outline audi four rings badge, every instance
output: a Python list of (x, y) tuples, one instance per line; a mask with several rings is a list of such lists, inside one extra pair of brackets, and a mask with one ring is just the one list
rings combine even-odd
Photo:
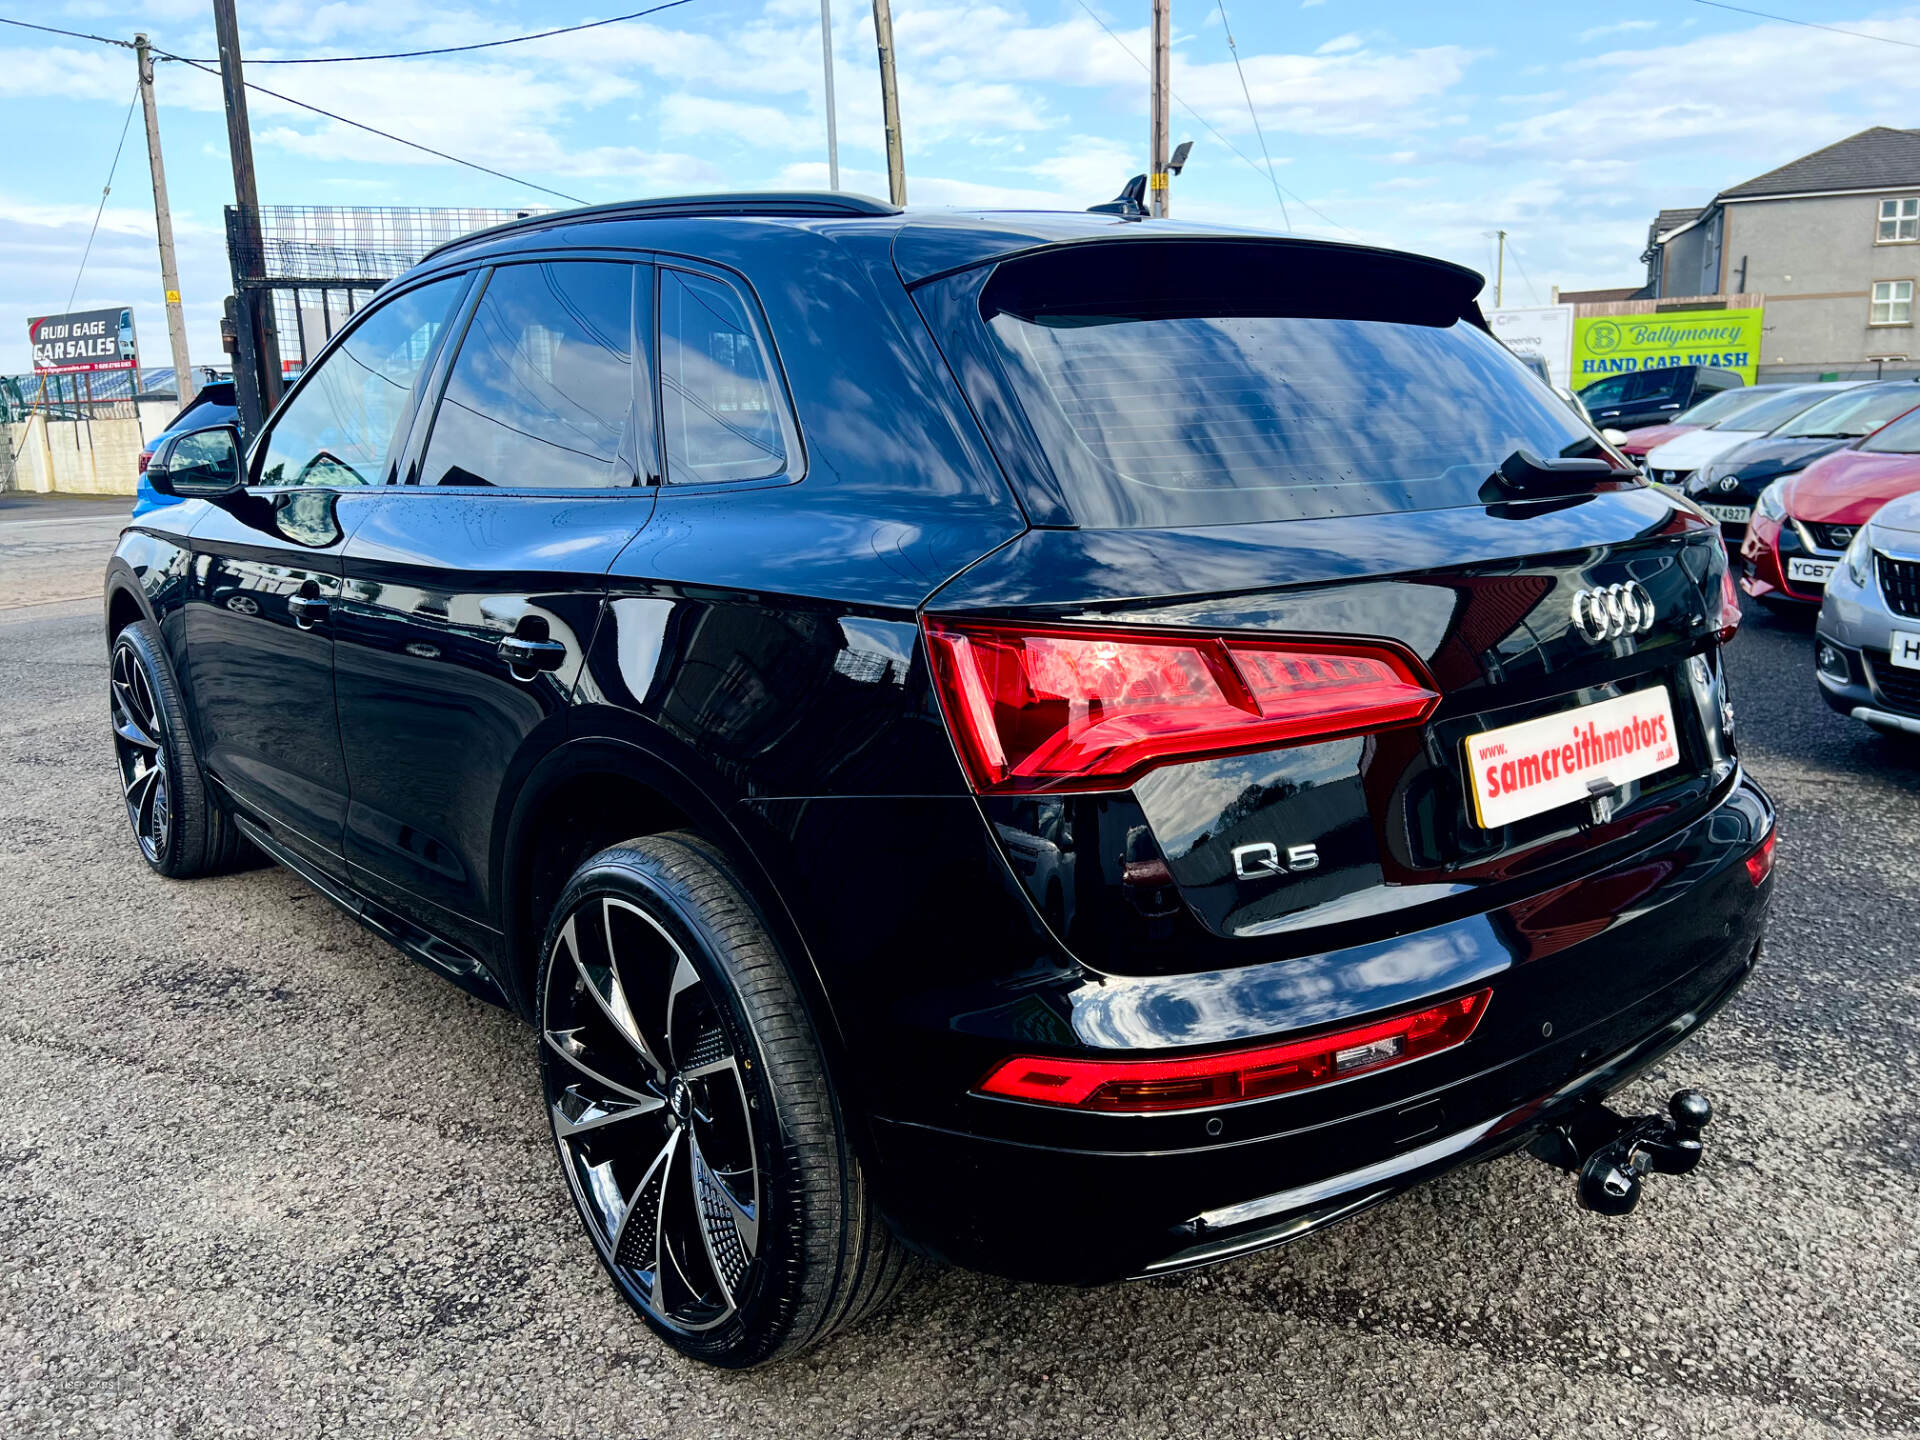
[(1651, 631), (1656, 619), (1656, 606), (1649, 592), (1637, 580), (1578, 591), (1571, 600), (1571, 618), (1574, 626), (1589, 642), (1599, 644)]

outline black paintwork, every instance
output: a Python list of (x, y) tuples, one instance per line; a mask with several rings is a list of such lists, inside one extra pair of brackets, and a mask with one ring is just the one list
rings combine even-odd
[[(1746, 442), (1692, 473), (1684, 488), (1689, 497), (1709, 503), (1752, 506), (1767, 486), (1785, 475), (1796, 473), (1817, 459), (1850, 445), (1849, 437), (1774, 438), (1762, 437)], [(1731, 478), (1735, 483), (1732, 489), (1725, 488), (1723, 482)], [(1729, 527), (1743, 534), (1745, 526)]]
[[(1094, 1281), (1273, 1240), (1278, 1220), (1315, 1220), (1526, 1136), (1569, 1104), (1612, 1088), (1690, 1030), (1739, 981), (1756, 951), (1766, 903), (1741, 864), (1773, 823), (1770, 804), (1737, 765), (1709, 611), (1727, 562), (1711, 528), (1652, 489), (1424, 512), (1160, 531), (1042, 528), (1001, 468), (1035, 463), (1004, 413), (973, 409), (905, 284), (1050, 244), (1124, 242), (1143, 228), (1090, 217), (910, 217), (827, 213), (550, 217), (443, 249), (419, 273), (467, 272), (523, 256), (695, 261), (750, 291), (772, 336), (803, 451), (769, 481), (570, 492), (415, 485), (426, 414), (401, 425), (385, 486), (240, 491), (163, 507), (126, 532), (108, 573), (110, 623), (155, 618), (183, 680), (200, 755), (251, 836), (395, 942), (475, 990), (528, 1014), (543, 907), (585, 852), (652, 827), (692, 826), (734, 858), (793, 963), (887, 1215), (921, 1248), (1008, 1273)], [(1414, 653), (1444, 693), (1429, 727), (1168, 767), (1117, 793), (981, 800), (968, 791), (930, 685), (917, 622), (926, 611), (1386, 638)], [(1462, 1050), (1332, 1087), (1215, 1112), (1148, 1116), (1066, 1114), (970, 1094), (990, 1066), (1017, 1050), (1139, 1053), (1239, 1043), (1370, 1017), (1491, 984), (1495, 999), (1479, 1034)], [(1604, 822), (1577, 806), (1492, 832), (1467, 823), (1458, 754), (1465, 734), (1660, 682), (1671, 687), (1687, 763), (1622, 793)], [(1658, 625), (1631, 643), (1589, 644), (1568, 621), (1573, 591), (1633, 579), (1657, 600)], [(1326, 858), (1309, 880), (1237, 883), (1225, 856), (1234, 844), (1309, 836)], [(1212, 1237), (1190, 1223), (1201, 1213), (1315, 1185)], [(548, 644), (553, 668), (517, 667), (499, 647), (512, 636)], [(431, 405), (448, 367), (438, 353), (414, 402)]]

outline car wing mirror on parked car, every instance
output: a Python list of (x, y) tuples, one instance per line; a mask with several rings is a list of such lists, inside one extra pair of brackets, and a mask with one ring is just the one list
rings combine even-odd
[(156, 493), (177, 497), (211, 497), (228, 494), (242, 485), (240, 441), (236, 427), (220, 425), (178, 436), (162, 464), (150, 464), (145, 476)]

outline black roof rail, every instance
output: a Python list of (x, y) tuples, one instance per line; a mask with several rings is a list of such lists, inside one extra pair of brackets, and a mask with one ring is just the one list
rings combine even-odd
[(779, 191), (753, 191), (629, 200), (529, 215), (468, 234), (439, 245), (422, 257), (423, 262), (450, 250), (485, 239), (550, 225), (603, 219), (720, 216), (821, 217), (846, 216), (884, 217), (902, 213), (900, 208), (875, 198), (849, 192)]

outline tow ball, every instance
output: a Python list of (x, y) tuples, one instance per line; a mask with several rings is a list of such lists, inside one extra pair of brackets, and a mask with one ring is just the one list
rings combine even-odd
[(1600, 1102), (1585, 1107), (1565, 1123), (1542, 1132), (1529, 1148), (1536, 1157), (1577, 1176), (1577, 1198), (1583, 1208), (1611, 1216), (1632, 1212), (1640, 1198), (1643, 1178), (1650, 1173), (1687, 1174), (1697, 1166), (1703, 1154), (1702, 1131), (1712, 1119), (1712, 1104), (1702, 1092), (1690, 1089), (1677, 1092), (1668, 1100), (1667, 1115), (1622, 1116)]

